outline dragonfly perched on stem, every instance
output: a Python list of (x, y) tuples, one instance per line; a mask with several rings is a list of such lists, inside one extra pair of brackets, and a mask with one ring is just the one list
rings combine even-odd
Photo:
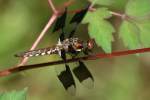
[(45, 48), (29, 51), (24, 52), (14, 55), (17, 57), (28, 57), (39, 56), (55, 54), (59, 54), (63, 60), (65, 65), (63, 68), (55, 68), (57, 73), (58, 78), (64, 87), (70, 94), (74, 95), (76, 90), (76, 86), (75, 81), (72, 74), (72, 71), (76, 77), (82, 84), (88, 88), (89, 88), (93, 87), (94, 81), (94, 79), (92, 75), (85, 65), (81, 60), (79, 61), (78, 62), (78, 66), (77, 66), (71, 71), (68, 64), (66, 63), (67, 57), (66, 59), (66, 54), (70, 54), (73, 58), (77, 56), (79, 53), (83, 53), (86, 55), (88, 55), (90, 53), (94, 46), (94, 41), (95, 40), (91, 39), (85, 42), (76, 37), (74, 37), (74, 35), (77, 29), (77, 27), (81, 22), (88, 11), (89, 7), (88, 5), (87, 7), (76, 13), (73, 17), (70, 22), (70, 24), (74, 23), (74, 26), (72, 30), (68, 33), (64, 31), (65, 26), (66, 22), (67, 14), (67, 7), (64, 12), (61, 16), (57, 18), (53, 31), (54, 32), (59, 30), (61, 33), (57, 44), (51, 47)]

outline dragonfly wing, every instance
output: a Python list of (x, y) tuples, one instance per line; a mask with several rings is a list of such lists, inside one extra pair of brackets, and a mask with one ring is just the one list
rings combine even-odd
[(79, 24), (83, 19), (87, 12), (89, 8), (89, 4), (88, 6), (75, 14), (71, 20), (70, 23), (75, 23)]
[(70, 32), (69, 37), (69, 38), (73, 36), (77, 28), (78, 24), (80, 24), (83, 19), (85, 16), (89, 8), (89, 6), (85, 8), (75, 14), (71, 20), (70, 23), (75, 23), (75, 25), (72, 31)]
[(87, 68), (85, 64), (81, 61), (79, 61), (79, 66), (78, 66), (75, 68), (73, 70), (74, 73), (77, 78), (82, 84), (88, 88), (92, 88), (94, 85), (94, 79), (92, 75), (88, 69)]
[[(58, 77), (58, 78), (68, 93), (72, 95), (75, 95), (76, 91), (76, 87), (74, 79), (70, 69), (68, 65), (66, 64), (62, 69), (61, 67), (61, 71), (59, 68), (59, 74), (57, 71)], [(57, 70), (58, 72), (58, 69)]]
[[(55, 67), (56, 72), (58, 76), (58, 78), (64, 87), (71, 95), (75, 95), (76, 89), (76, 87), (75, 82), (70, 69), (68, 65), (67, 66), (66, 62), (64, 67), (57, 66), (59, 67)], [(65, 63), (66, 61), (66, 54), (64, 50), (61, 50), (59, 53), (59, 54), (64, 61)]]
[(67, 14), (67, 8), (66, 8), (64, 13), (59, 17), (57, 19), (54, 27), (53, 32), (60, 30), (58, 29), (62, 29), (66, 26), (65, 25)]
[(60, 35), (59, 39), (60, 41), (61, 42), (66, 39), (65, 38), (64, 32), (63, 31)]

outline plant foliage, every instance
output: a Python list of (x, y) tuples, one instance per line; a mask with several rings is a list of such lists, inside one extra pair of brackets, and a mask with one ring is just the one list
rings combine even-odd
[(111, 15), (108, 10), (107, 8), (98, 8), (97, 10), (93, 12), (89, 12), (85, 18), (83, 22), (85, 23), (89, 23), (88, 29), (90, 37), (95, 39), (96, 43), (103, 48), (105, 52), (110, 53), (111, 51), (111, 43), (113, 40), (113, 38), (112, 33), (115, 32), (115, 31), (112, 25), (106, 20), (104, 19), (107, 19), (111, 17)]
[(150, 34), (149, 35), (150, 27), (150, 0), (143, 0), (141, 3), (141, 0), (129, 0), (129, 1), (126, 6), (125, 13), (129, 18), (129, 20), (127, 21), (125, 20), (123, 21), (121, 26), (120, 27), (120, 36), (123, 41), (125, 45), (131, 49), (134, 49), (139, 48), (144, 46), (145, 47), (149, 47), (150, 45), (150, 38), (149, 40)]
[[(136, 49), (144, 46), (145, 47), (149, 47), (150, 45), (150, 38), (149, 40), (150, 34), (149, 35), (150, 27), (150, 1), (148, 0), (143, 0), (141, 3), (141, 0), (129, 0), (126, 5), (125, 8), (125, 13), (122, 14), (122, 17), (125, 16), (125, 18), (123, 18), (121, 26), (116, 27), (118, 28), (120, 37), (125, 45), (127, 47), (130, 49)], [(88, 23), (88, 29), (90, 37), (95, 39), (95, 40), (98, 45), (99, 46), (103, 48), (103, 49), (106, 53), (110, 53), (112, 48), (111, 43), (113, 40), (112, 32), (113, 34), (115, 31), (115, 30), (109, 21), (106, 20), (112, 17), (111, 12), (111, 11), (106, 8), (102, 7), (103, 8), (97, 8), (96, 11), (92, 12), (89, 12), (83, 22), (84, 23)], [(101, 0), (96, 0), (92, 1), (93, 4), (104, 5), (109, 5), (113, 3), (112, 0), (105, 0), (107, 1)]]
[(0, 95), (0, 100), (26, 100), (27, 88), (24, 89), (20, 91), (15, 91), (2, 93)]

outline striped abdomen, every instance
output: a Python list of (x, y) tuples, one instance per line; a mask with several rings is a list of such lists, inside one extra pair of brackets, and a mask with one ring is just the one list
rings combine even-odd
[(59, 53), (57, 52), (61, 49), (60, 48), (56, 46), (57, 47), (52, 47), (41, 49), (29, 51), (18, 54), (14, 55), (17, 57), (27, 57), (40, 56), (54, 54)]

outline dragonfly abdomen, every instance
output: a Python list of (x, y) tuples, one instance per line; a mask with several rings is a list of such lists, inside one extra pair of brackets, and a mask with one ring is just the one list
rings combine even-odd
[(41, 56), (54, 54), (58, 53), (59, 49), (60, 48), (56, 46), (56, 47), (47, 48), (35, 50), (25, 52), (18, 54), (14, 55), (17, 57), (28, 57)]

